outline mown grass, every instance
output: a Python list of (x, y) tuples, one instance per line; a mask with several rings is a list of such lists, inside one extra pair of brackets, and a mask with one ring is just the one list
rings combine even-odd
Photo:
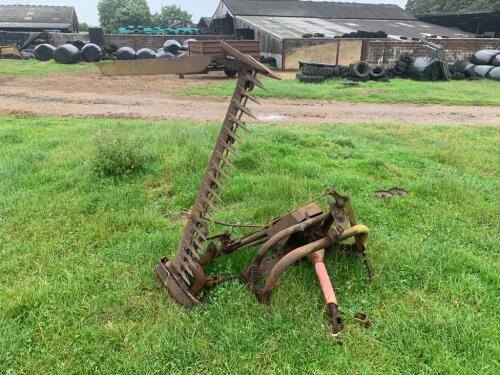
[[(334, 100), (361, 103), (403, 103), (457, 105), (500, 106), (500, 83), (486, 80), (476, 81), (421, 82), (403, 79), (395, 79), (386, 83), (369, 82), (360, 84), (356, 86), (346, 86), (335, 80), (330, 80), (320, 84), (305, 84), (293, 79), (278, 81), (268, 79), (264, 81), (267, 91), (255, 89), (256, 96), (266, 98), (312, 99), (319, 100)], [(225, 81), (220, 83), (203, 86), (189, 86), (180, 91), (185, 95), (216, 96), (231, 96), (235, 84), (231, 81)]]
[[(376, 275), (371, 285), (367, 283), (361, 261), (341, 255), (327, 257), (346, 325), (340, 344), (328, 336), (326, 312), (313, 270), (306, 262), (287, 271), (269, 306), (259, 305), (249, 290), (236, 282), (215, 289), (204, 306), (188, 311), (168, 299), (152, 272), (160, 257), (173, 255), (182, 232), (181, 214), (191, 207), (219, 126), (195, 123), (3, 117), (0, 128), (0, 373), (17, 373), (300, 374), (498, 374), (499, 333), (498, 306), (499, 268), (498, 264), (500, 132), (499, 128), (390, 126), (374, 125), (346, 126), (256, 126), (241, 149), (242, 156), (223, 195), (227, 205), (214, 217), (224, 221), (261, 223), (308, 200), (330, 185), (351, 196), (358, 220), (370, 227), (369, 250)], [(93, 174), (96, 147), (104, 131), (109, 137), (126, 137), (141, 147), (148, 163), (134, 173), (106, 178)], [(256, 249), (214, 263), (211, 272), (235, 273), (247, 265)], [(396, 186), (410, 190), (410, 196), (384, 200), (374, 198), (373, 191)], [(353, 322), (353, 314), (361, 309), (369, 313), (374, 325), (367, 330)]]
[(0, 76), (28, 76), (34, 78), (51, 74), (62, 73), (69, 73), (92, 72), (97, 68), (93, 64), (83, 63), (67, 65), (68, 64), (60, 64), (53, 61), (42, 62), (32, 59), (30, 60), (0, 60)]

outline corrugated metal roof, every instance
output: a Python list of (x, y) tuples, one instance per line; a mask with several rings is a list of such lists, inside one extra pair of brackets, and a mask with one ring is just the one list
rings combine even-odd
[(401, 36), (411, 38), (416, 37), (421, 38), (433, 35), (440, 37), (444, 36), (450, 38), (473, 37), (474, 35), (462, 31), (458, 29), (439, 26), (416, 20), (379, 20), (357, 19), (326, 19), (288, 17), (246, 16), (235, 18), (254, 27), (270, 34), (279, 39), (291, 39), (300, 38), (307, 33), (324, 33), (326, 38), (330, 38), (352, 32), (361, 31), (367, 31), (372, 32), (383, 31), (387, 33), (390, 38), (395, 38), (399, 39)]
[(235, 16), (264, 16), (314, 18), (351, 19), (366, 19), (415, 20), (415, 17), (397, 5), (391, 4), (371, 4), (324, 1), (319, 2), (315, 1), (287, 0), (222, 0)]
[(78, 26), (78, 22), (74, 7), (62, 6), (43, 6), (21, 5), (0, 5), (0, 29), (5, 28), (20, 28), (43, 29), (64, 29), (71, 28), (72, 24)]

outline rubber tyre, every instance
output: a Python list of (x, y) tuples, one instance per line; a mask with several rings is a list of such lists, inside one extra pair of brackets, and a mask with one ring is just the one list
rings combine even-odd
[(396, 64), (396, 66), (400, 67), (401, 70), (405, 72), (407, 71), (409, 64), (403, 61), (397, 61)]
[(236, 77), (236, 76), (238, 72), (235, 70), (228, 69), (224, 69), (224, 72), (227, 77), (232, 78)]
[(359, 62), (351, 65), (349, 70), (350, 74), (352, 77), (361, 78), (365, 78), (369, 77), (370, 73), (370, 68), (369, 64), (363, 61)]
[(332, 77), (334, 76), (335, 72), (335, 68), (331, 67), (323, 67), (311, 65), (304, 65), (303, 68), (303, 73), (308, 76), (319, 76), (327, 78)]
[(383, 68), (379, 66), (377, 66), (375, 67), (370, 69), (370, 78), (374, 80), (376, 80), (385, 77), (387, 74), (386, 70)]
[(400, 57), (399, 61), (406, 63), (408, 65), (412, 63), (413, 61), (413, 59), (411, 57), (407, 56), (404, 56)]
[(298, 72), (296, 76), (299, 81), (303, 83), (321, 83), (325, 81), (326, 79), (325, 77), (321, 76), (312, 76), (306, 75), (302, 72)]

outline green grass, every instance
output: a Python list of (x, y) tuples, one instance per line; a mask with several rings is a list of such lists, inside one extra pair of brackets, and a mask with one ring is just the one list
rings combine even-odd
[(93, 64), (83, 63), (69, 65), (56, 63), (55, 61), (41, 62), (33, 59), (31, 60), (0, 60), (0, 76), (22, 76), (37, 77), (58, 73), (71, 73), (90, 72), (96, 69)]
[[(270, 306), (259, 305), (249, 289), (235, 282), (216, 289), (203, 307), (188, 311), (168, 299), (152, 272), (161, 256), (173, 256), (182, 232), (181, 215), (193, 202), (219, 126), (195, 123), (5, 117), (0, 122), (0, 373), (241, 374), (497, 374), (499, 350), (498, 293), (500, 270), (498, 266), (500, 133), (499, 128), (475, 127), (429, 127), (386, 125), (334, 126), (256, 126), (253, 134), (245, 134), (240, 159), (223, 195), (227, 205), (214, 217), (224, 221), (261, 223), (298, 205), (331, 186), (352, 197), (358, 221), (370, 226), (369, 250), (376, 275), (371, 285), (367, 283), (361, 261), (341, 255), (329, 256), (327, 261), (346, 325), (340, 344), (328, 336), (326, 312), (313, 270), (306, 262), (286, 271)], [(125, 137), (141, 147), (147, 161), (142, 170), (122, 177), (98, 178), (93, 174), (96, 146), (103, 135)], [(235, 273), (249, 263), (256, 249), (218, 261), (209, 271)], [(384, 200), (374, 198), (373, 191), (396, 186), (410, 190), (410, 196)], [(361, 309), (369, 313), (374, 325), (366, 330), (353, 321), (353, 314)]]
[[(264, 81), (267, 91), (255, 89), (256, 96), (267, 98), (309, 99), (322, 100), (332, 100), (361, 103), (403, 103), (457, 105), (500, 106), (500, 83), (486, 80), (476, 81), (423, 82), (401, 79), (395, 79), (387, 83), (368, 82), (352, 87), (346, 87), (338, 81), (326, 81), (320, 84), (305, 84), (295, 80), (288, 80), (276, 81), (268, 79)], [(187, 87), (180, 92), (185, 95), (218, 96), (230, 96), (234, 88), (234, 82), (229, 80), (221, 83), (202, 86), (193, 86)]]

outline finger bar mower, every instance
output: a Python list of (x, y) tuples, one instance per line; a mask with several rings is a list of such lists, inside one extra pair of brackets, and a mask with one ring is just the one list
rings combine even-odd
[[(239, 155), (234, 145), (239, 142), (238, 129), (248, 130), (243, 115), (254, 117), (247, 105), (248, 101), (258, 102), (252, 94), (254, 86), (265, 88), (257, 77), (259, 74), (279, 80), (271, 71), (251, 57), (241, 53), (222, 41), (222, 47), (238, 72), (238, 81), (217, 141), (195, 202), (192, 208), (175, 256), (171, 259), (163, 258), (156, 269), (156, 274), (173, 299), (185, 307), (193, 307), (202, 303), (212, 288), (226, 281), (237, 280), (248, 285), (261, 303), (270, 303), (272, 294), (285, 270), (302, 259), (307, 259), (314, 266), (331, 318), (331, 329), (334, 336), (342, 330), (343, 324), (339, 313), (337, 299), (324, 262), (325, 252), (340, 250), (362, 256), (371, 279), (371, 270), (366, 254), (365, 244), (369, 229), (363, 225), (357, 224), (349, 197), (341, 195), (333, 189), (329, 189), (320, 197), (330, 197), (328, 210), (322, 210), (314, 201), (290, 212), (255, 230), (244, 237), (233, 239), (228, 231), (214, 236), (209, 234), (208, 222), (216, 222), (210, 215), (222, 201), (220, 191), (229, 178), (228, 169), (235, 168), (229, 158)], [(204, 267), (215, 259), (253, 246), (261, 246), (249, 267), (240, 274), (227, 276), (205, 274)]]

